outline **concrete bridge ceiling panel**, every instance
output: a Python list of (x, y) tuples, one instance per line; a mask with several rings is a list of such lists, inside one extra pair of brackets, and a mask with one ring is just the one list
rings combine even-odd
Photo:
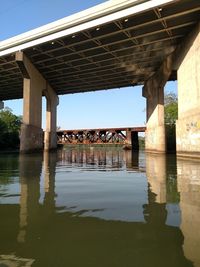
[[(200, 16), (200, 0), (182, 0), (180, 1), (173, 1), (169, 4), (161, 6), (107, 23), (82, 31), (25, 49), (24, 52), (52, 86), (58, 94), (64, 94), (91, 91), (131, 86), (143, 84), (159, 67), (164, 59), (175, 50), (176, 47), (191, 30), (199, 20)], [(8, 90), (7, 100), (12, 95), (16, 98), (22, 97), (22, 91), (20, 87), (22, 80), (14, 60), (11, 58), (7, 65), (4, 61), (8, 58), (0, 58), (0, 76), (3, 72), (3, 78), (0, 77), (0, 87)], [(6, 95), (2, 89), (0, 91), (0, 99), (5, 99)], [(174, 71), (169, 79), (177, 79)], [(12, 83), (6, 84), (10, 77)]]
[(23, 94), (23, 85), (22, 87), (23, 81), (22, 76), (20, 71), (17, 65), (15, 60), (15, 56), (12, 54), (13, 55), (3, 56), (5, 57), (0, 57), (0, 99), (4, 100), (22, 98)]

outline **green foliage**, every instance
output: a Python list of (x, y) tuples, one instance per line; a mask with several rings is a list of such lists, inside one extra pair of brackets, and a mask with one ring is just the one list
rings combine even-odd
[(169, 93), (165, 95), (165, 122), (166, 126), (167, 144), (167, 150), (170, 151), (175, 151), (176, 145), (176, 121), (178, 117), (178, 106), (177, 95), (173, 93)]
[(144, 149), (145, 147), (145, 138), (143, 136), (139, 136), (139, 145), (140, 149)]
[(0, 137), (1, 135), (2, 134), (7, 131), (7, 127), (5, 122), (0, 118)]
[(0, 111), (0, 118), (5, 124), (7, 128), (7, 132), (19, 132), (21, 123), (21, 116), (17, 116), (13, 114), (11, 109), (7, 108), (6, 108)]
[(0, 111), (0, 148), (3, 149), (10, 148), (14, 148), (18, 147), (19, 143), (19, 134), (21, 122), (21, 116), (17, 116), (13, 114), (11, 109), (7, 108), (6, 108)]
[(167, 181), (166, 179), (167, 199), (167, 203), (179, 203), (180, 199), (180, 195), (177, 188), (177, 169), (176, 164), (173, 163), (176, 162), (176, 157), (175, 155), (171, 155), (167, 157), (166, 164), (166, 173)]
[(175, 125), (178, 115), (178, 104), (176, 103), (171, 103), (165, 106), (165, 122), (166, 124)]
[(165, 95), (165, 124), (171, 125), (175, 125), (176, 121), (178, 117), (178, 105), (177, 98), (176, 94), (172, 93), (169, 93)]

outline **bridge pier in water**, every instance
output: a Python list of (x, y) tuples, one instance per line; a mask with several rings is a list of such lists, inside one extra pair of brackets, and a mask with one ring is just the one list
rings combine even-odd
[(147, 120), (145, 136), (145, 146), (147, 151), (158, 152), (166, 152), (166, 140), (164, 120), (164, 87), (170, 76), (173, 70), (177, 70), (178, 92), (178, 119), (176, 123), (176, 147), (177, 155), (193, 157), (200, 157), (200, 23), (198, 23), (194, 29), (183, 41), (170, 56), (168, 56), (156, 73), (145, 82), (143, 89), (143, 96), (146, 97)]
[(44, 137), (44, 150), (47, 151), (57, 148), (57, 131), (56, 133), (57, 125), (57, 105), (59, 104), (59, 100), (58, 97), (52, 88), (48, 85), (47, 84), (47, 88), (44, 92), (47, 101), (46, 112), (46, 129)]
[(157, 72), (153, 76), (148, 79), (144, 85), (143, 90), (143, 95), (146, 99), (146, 107), (147, 121), (145, 135), (145, 147), (147, 151), (160, 152), (165, 152), (166, 150), (165, 124), (164, 123), (164, 87), (171, 73), (172, 59), (170, 55), (163, 63)]
[[(55, 92), (43, 77), (40, 73), (30, 61), (22, 52), (16, 52), (16, 61), (22, 73), (23, 77), (23, 122), (21, 127), (20, 146), (20, 151), (25, 153), (37, 151), (42, 150), (44, 145), (44, 149), (47, 150), (53, 149), (57, 147), (56, 122), (56, 110), (58, 102), (58, 98)], [(42, 95), (45, 95), (47, 100), (46, 127), (46, 131), (44, 136), (41, 126), (42, 122)]]
[(181, 51), (178, 62), (178, 115), (178, 119), (176, 125), (176, 147), (178, 155), (182, 155), (196, 157), (200, 157), (200, 22), (196, 27), (185, 40), (180, 47)]

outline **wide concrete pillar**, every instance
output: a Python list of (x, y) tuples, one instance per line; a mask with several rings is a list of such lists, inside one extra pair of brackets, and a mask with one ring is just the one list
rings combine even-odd
[[(23, 122), (21, 127), (20, 142), (20, 152), (32, 152), (42, 150), (44, 141), (43, 131), (41, 127), (42, 119), (42, 95), (45, 93), (48, 97), (47, 120), (48, 132), (51, 133), (52, 131), (52, 136), (55, 136), (56, 120), (56, 107), (58, 102), (58, 98), (53, 90), (40, 73), (36, 68), (24, 54), (23, 52), (16, 52), (16, 61), (20, 69), (23, 76)], [(48, 140), (49, 144), (45, 146), (49, 149), (55, 146), (55, 138), (52, 138), (50, 133), (49, 137), (44, 140)]]
[(176, 145), (177, 154), (180, 155), (192, 156), (196, 157), (196, 156), (200, 157), (200, 22), (185, 40), (179, 50), (179, 63), (177, 77), (178, 75), (178, 119), (176, 123)]
[(147, 151), (160, 152), (166, 152), (165, 124), (164, 126), (164, 87), (171, 73), (172, 65), (172, 57), (168, 56), (159, 69), (155, 74), (146, 81), (143, 90), (143, 95), (146, 99), (147, 119), (145, 137), (145, 148)]

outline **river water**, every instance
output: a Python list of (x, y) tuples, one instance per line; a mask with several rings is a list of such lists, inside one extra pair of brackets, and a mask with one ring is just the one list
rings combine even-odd
[(177, 159), (173, 156), (139, 153), (134, 153), (117, 148), (99, 148), (77, 149), (71, 148), (54, 153), (39, 155), (0, 155), (0, 267), (119, 267), (200, 267), (200, 162), (192, 160)]

